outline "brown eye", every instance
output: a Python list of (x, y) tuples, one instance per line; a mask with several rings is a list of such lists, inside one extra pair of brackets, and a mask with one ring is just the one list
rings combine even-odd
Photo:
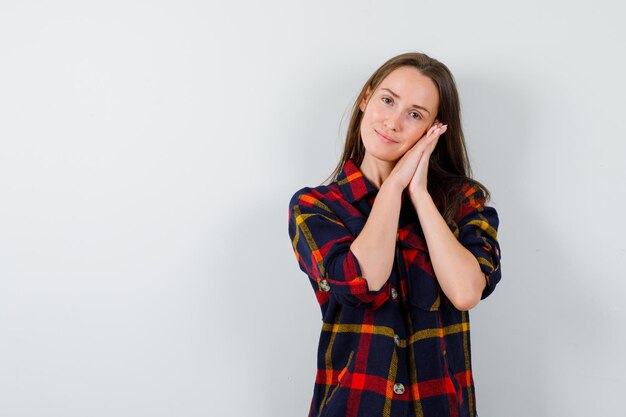
[(421, 119), (421, 115), (419, 113), (415, 112), (411, 112), (412, 115), (416, 115), (411, 117), (413, 117), (413, 118), (417, 119)]
[[(391, 102), (391, 99), (387, 97), (382, 97), (382, 101), (388, 104)], [(388, 100), (390, 101), (385, 101)]]

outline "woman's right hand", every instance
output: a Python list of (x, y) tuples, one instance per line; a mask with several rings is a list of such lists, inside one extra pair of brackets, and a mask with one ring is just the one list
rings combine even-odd
[(436, 120), (423, 136), (399, 159), (390, 174), (385, 183), (389, 182), (397, 186), (400, 190), (404, 190), (410, 182), (416, 170), (420, 160), (426, 148), (438, 137), (446, 131), (442, 128), (443, 124)]

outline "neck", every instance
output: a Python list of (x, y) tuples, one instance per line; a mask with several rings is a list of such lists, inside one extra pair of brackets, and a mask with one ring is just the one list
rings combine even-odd
[(389, 175), (395, 166), (395, 162), (391, 162), (379, 159), (372, 156), (366, 152), (362, 162), (359, 167), (363, 174), (376, 188), (380, 189), (381, 185)]

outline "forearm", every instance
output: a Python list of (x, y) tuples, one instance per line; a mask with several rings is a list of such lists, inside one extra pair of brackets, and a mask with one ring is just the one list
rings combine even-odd
[(384, 182), (378, 192), (366, 224), (356, 239), (351, 243), (351, 249), (358, 260), (364, 277), (367, 281), (369, 289), (375, 291), (383, 287), (391, 273), (394, 259), (401, 202), (402, 189), (389, 182)]
[(481, 295), (486, 283), (485, 275), (481, 271), (478, 261), (471, 252), (464, 247), (456, 238), (439, 212), (428, 192), (425, 191), (411, 194), (411, 198), (419, 218), (420, 224), (424, 233), (430, 257), (436, 277), (443, 291), (458, 310), (468, 310), (474, 307), (480, 300)]

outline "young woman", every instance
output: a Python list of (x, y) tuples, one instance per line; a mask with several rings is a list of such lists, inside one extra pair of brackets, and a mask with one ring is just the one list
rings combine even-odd
[(483, 185), (472, 178), (460, 120), (460, 104), (453, 76), (444, 64), (421, 53), (406, 53), (387, 60), (366, 82), (354, 105), (343, 154), (329, 184), (302, 188), (293, 195), (289, 204), (289, 233), (300, 269), (308, 275), (321, 309), (323, 322), (318, 346), (317, 371), (309, 417), (404, 416), (476, 416), (476, 404), (471, 366), (469, 310), (490, 294), (501, 279), (499, 243), (497, 239), (498, 215), (494, 208), (486, 205), (490, 194)]

